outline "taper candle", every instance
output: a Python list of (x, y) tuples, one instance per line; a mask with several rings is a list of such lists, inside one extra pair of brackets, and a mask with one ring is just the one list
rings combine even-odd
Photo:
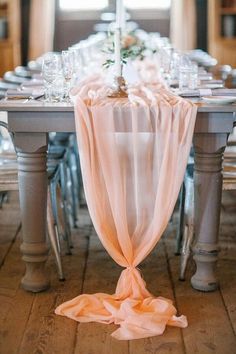
[(124, 11), (123, 0), (116, 0), (116, 27), (121, 29), (124, 24), (124, 19), (123, 21), (124, 15)]
[(114, 37), (114, 44), (115, 62), (115, 76), (120, 77), (122, 73), (121, 72), (121, 40), (120, 36), (121, 32), (120, 28), (116, 28), (115, 30)]

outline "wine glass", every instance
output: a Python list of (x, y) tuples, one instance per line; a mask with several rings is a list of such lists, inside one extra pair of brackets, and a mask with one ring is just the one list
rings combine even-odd
[(179, 74), (179, 88), (181, 91), (186, 90), (194, 90), (197, 88), (198, 82), (198, 67), (196, 63), (192, 62), (188, 56), (186, 55), (182, 55), (180, 59)]
[(160, 70), (162, 77), (167, 84), (169, 85), (170, 79), (171, 61), (173, 48), (169, 46), (163, 46), (159, 51), (160, 69)]
[(42, 74), (44, 82), (45, 101), (51, 103), (53, 102), (52, 95), (53, 84), (57, 78), (58, 74), (61, 72), (61, 62), (60, 57), (58, 54), (54, 53), (48, 53), (43, 57), (42, 68)]
[(65, 98), (66, 102), (70, 102), (69, 92), (71, 87), (71, 84), (74, 72), (74, 61), (73, 54), (71, 51), (67, 50), (66, 51), (62, 51), (61, 57), (62, 61), (62, 70), (65, 81)]

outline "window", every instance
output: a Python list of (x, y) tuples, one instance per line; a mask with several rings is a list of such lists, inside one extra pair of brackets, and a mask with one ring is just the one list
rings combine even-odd
[(165, 10), (170, 8), (171, 4), (171, 0), (124, 0), (124, 4), (127, 8), (132, 10), (143, 9), (156, 9)]
[[(60, 8), (62, 11), (89, 10), (100, 10), (108, 6), (113, 4), (114, 7), (115, 5), (115, 0), (59, 0)], [(171, 0), (124, 0), (124, 4), (127, 8), (131, 10), (146, 9), (155, 9), (164, 10), (169, 9), (171, 4)]]
[[(106, 12), (111, 13), (115, 12), (116, 6), (116, 0), (56, 0), (59, 2), (60, 14), (60, 19), (65, 20), (99, 20), (101, 17), (101, 13)], [(171, 0), (124, 0), (124, 5), (127, 9), (128, 13), (130, 13), (132, 20), (145, 19), (169, 19), (169, 12), (171, 4)]]
[(60, 0), (59, 2), (60, 8), (62, 11), (66, 10), (64, 11), (78, 10), (76, 11), (83, 10), (100, 10), (108, 6), (109, 0), (76, 0), (78, 1), (72, 0)]

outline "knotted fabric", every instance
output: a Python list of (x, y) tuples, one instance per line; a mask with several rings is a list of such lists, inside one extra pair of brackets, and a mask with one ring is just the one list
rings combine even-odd
[(108, 90), (101, 78), (94, 78), (77, 88), (75, 103), (75, 119), (85, 194), (90, 214), (97, 233), (103, 245), (112, 258), (124, 269), (121, 274), (114, 294), (110, 295), (102, 293), (81, 295), (58, 306), (55, 313), (83, 322), (115, 323), (120, 327), (111, 335), (118, 339), (126, 340), (149, 337), (162, 334), (167, 325), (182, 327), (188, 326), (186, 316), (177, 317), (175, 308), (170, 300), (150, 294), (137, 266), (142, 262), (156, 245), (166, 227), (174, 208), (184, 175), (192, 140), (197, 109), (192, 103), (172, 94), (160, 85), (138, 85), (129, 89), (129, 98), (107, 98)]

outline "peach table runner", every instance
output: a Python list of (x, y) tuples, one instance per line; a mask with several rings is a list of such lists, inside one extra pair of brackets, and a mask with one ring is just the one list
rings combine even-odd
[(170, 300), (160, 297), (156, 297), (149, 292), (137, 266), (142, 262), (156, 245), (166, 227), (176, 202), (184, 174), (191, 145), (197, 109), (192, 103), (174, 95), (160, 85), (138, 85), (129, 89), (129, 98), (113, 99), (107, 97), (107, 88), (101, 79), (96, 78), (78, 87), (75, 102), (75, 118), (84, 187), (89, 210), (96, 231), (103, 245), (112, 258), (123, 268), (114, 295), (102, 293), (81, 295), (60, 305), (56, 310), (57, 314), (66, 316), (80, 322), (116, 323), (120, 327), (112, 334), (116, 339), (125, 340), (149, 337), (162, 334), (167, 325), (182, 327), (188, 326), (186, 316), (177, 317), (175, 308)]

